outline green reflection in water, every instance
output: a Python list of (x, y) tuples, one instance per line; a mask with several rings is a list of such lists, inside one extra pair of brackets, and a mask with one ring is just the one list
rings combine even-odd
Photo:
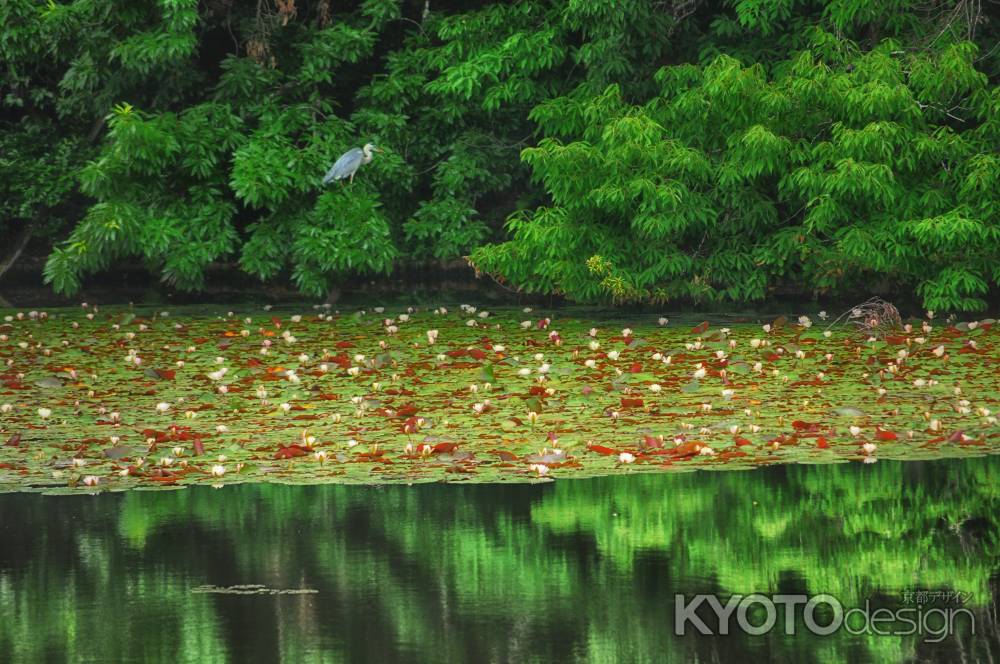
[[(317, 661), (746, 661), (904, 661), (918, 656), (930, 661), (983, 661), (1000, 655), (995, 613), (1000, 552), (996, 514), (1000, 513), (999, 457), (951, 461), (776, 467), (747, 472), (633, 476), (555, 482), (549, 485), (403, 486), (368, 487), (255, 485), (68, 497), (10, 494), (0, 497), (0, 661)], [(777, 629), (764, 637), (673, 635), (674, 593), (829, 592), (850, 608), (870, 598), (897, 607), (905, 591), (920, 588), (962, 590), (977, 620), (975, 637), (967, 629), (935, 646), (910, 637), (784, 635)], [(314, 594), (262, 595), (192, 592), (205, 584), (222, 587), (257, 583), (268, 589), (315, 589)]]

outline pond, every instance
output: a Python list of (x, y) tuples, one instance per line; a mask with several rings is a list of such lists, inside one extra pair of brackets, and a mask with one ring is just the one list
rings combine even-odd
[(452, 307), (351, 310), (179, 309), (171, 311), (117, 307), (6, 313), (0, 332), (0, 489), (72, 493), (142, 487), (244, 482), (305, 483), (529, 482), (595, 476), (751, 468), (782, 463), (840, 463), (886, 459), (978, 458), (1000, 451), (1000, 382), (993, 367), (1000, 361), (999, 332), (991, 319), (964, 321), (913, 320), (886, 333), (872, 333), (824, 314), (761, 321), (735, 315), (701, 322), (632, 313), (615, 318), (579, 310), (484, 309)]
[(720, 316), (707, 320), (633, 312), (456, 306), (351, 309), (85, 307), (0, 314), (0, 661), (484, 661), (787, 661), (995, 661), (999, 659), (1000, 532), (998, 331), (993, 320), (912, 319), (887, 330), (819, 312), (786, 317)]
[[(610, 662), (776, 661), (781, 662), (998, 661), (1000, 647), (996, 613), (1000, 590), (1000, 457), (932, 461), (773, 466), (749, 471), (616, 476), (535, 484), (312, 486), (258, 484), (69, 496), (11, 493), (0, 497), (0, 662), (127, 661), (147, 662), (340, 661)], [(828, 636), (812, 635), (799, 620), (791, 637), (779, 625), (764, 635), (703, 636), (689, 626), (684, 636), (675, 635), (676, 595), (775, 593), (829, 593), (846, 607), (965, 608), (952, 633), (883, 636), (839, 630)]]

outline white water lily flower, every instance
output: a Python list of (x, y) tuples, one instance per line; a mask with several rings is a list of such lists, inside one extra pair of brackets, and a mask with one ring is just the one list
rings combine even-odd
[(586, 367), (591, 369), (596, 368), (597, 364), (595, 360), (593, 359), (588, 359), (583, 363)]
[(161, 402), (156, 405), (156, 410), (161, 413), (165, 413), (170, 410), (171, 407), (169, 403), (165, 402)]
[(633, 332), (634, 331), (630, 328), (625, 327), (621, 331), (621, 336), (624, 337), (631, 337)]
[(941, 345), (937, 347), (931, 352), (937, 357), (942, 357), (945, 353), (945, 346)]
[(801, 326), (808, 329), (812, 326), (812, 320), (807, 316), (803, 315), (798, 318), (798, 321)]
[(708, 371), (703, 367), (698, 367), (693, 374), (694, 379), (700, 379), (705, 377)]
[(548, 466), (544, 464), (530, 464), (529, 469), (535, 472), (540, 476), (544, 476), (548, 474), (549, 470)]
[(433, 345), (436, 341), (439, 335), (439, 330), (435, 329), (427, 330), (426, 335), (428, 344)]
[(620, 357), (620, 353), (617, 351), (609, 351), (607, 354), (608, 359), (613, 361), (617, 361)]
[(865, 454), (870, 456), (870, 455), (874, 454), (878, 447), (873, 443), (867, 442), (862, 445), (862, 449)]
[(620, 463), (625, 464), (632, 464), (635, 460), (635, 456), (628, 452), (621, 452), (618, 458)]
[(216, 371), (212, 372), (206, 375), (212, 380), (217, 381), (222, 380), (224, 376), (229, 372), (228, 368), (223, 367)]
[(100, 478), (97, 476), (89, 475), (82, 478), (82, 483), (87, 486), (97, 486), (100, 482)]
[(37, 410), (39, 416), (44, 420), (50, 417), (52, 413), (51, 409), (42, 407)]
[(531, 321), (523, 321), (519, 324), (521, 328), (526, 330), (530, 328), (532, 324)]
[(212, 476), (217, 477), (221, 477), (226, 474), (226, 467), (222, 465), (217, 464), (212, 466), (211, 471)]
[(531, 374), (531, 370), (528, 368), (522, 368), (518, 370), (518, 374), (522, 376), (527, 376)]
[(669, 322), (668, 318), (664, 317), (660, 317), (658, 320), (658, 325), (663, 326), (667, 325)]
[(659, 393), (662, 389), (661, 385), (654, 383), (649, 386), (649, 390), (654, 393)]

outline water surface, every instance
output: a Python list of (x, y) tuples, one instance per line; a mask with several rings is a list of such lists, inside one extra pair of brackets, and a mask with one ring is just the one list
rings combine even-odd
[[(927, 462), (775, 466), (751, 471), (618, 476), (530, 485), (296, 486), (257, 484), (68, 496), (15, 493), (0, 495), (0, 662), (72, 661), (201, 662), (289, 661), (662, 662), (722, 661), (996, 661), (1000, 656), (996, 606), (1000, 592), (998, 457)], [(958, 633), (934, 645), (921, 637), (784, 635), (779, 628), (762, 637), (674, 635), (675, 593), (829, 592), (850, 608), (871, 599), (879, 606), (904, 607), (907, 595), (919, 589), (960, 592), (976, 620), (976, 634), (960, 621)]]

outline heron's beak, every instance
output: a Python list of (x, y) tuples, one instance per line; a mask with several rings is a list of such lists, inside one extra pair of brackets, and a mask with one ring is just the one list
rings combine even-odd
[(380, 148), (376, 147), (374, 148), (373, 148), (375, 152), (382, 153), (384, 153), (384, 150)]

